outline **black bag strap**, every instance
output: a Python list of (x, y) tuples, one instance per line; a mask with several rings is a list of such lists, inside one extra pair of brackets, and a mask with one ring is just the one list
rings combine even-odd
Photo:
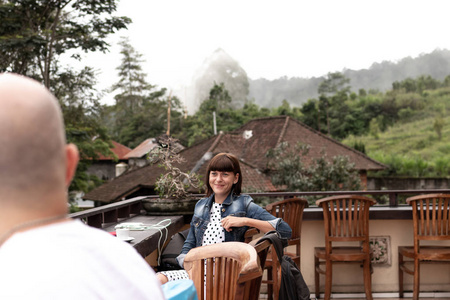
[[(258, 244), (266, 240), (269, 240), (272, 244), (275, 249), (276, 253), (277, 253), (278, 259), (281, 263), (282, 258), (284, 254), (283, 250), (285, 246), (282, 245), (284, 244), (287, 245), (287, 240), (283, 239), (279, 236), (278, 232), (274, 231), (269, 231), (271, 232), (268, 232), (262, 237), (258, 240), (257, 244)], [(284, 243), (281, 240), (285, 240)]]

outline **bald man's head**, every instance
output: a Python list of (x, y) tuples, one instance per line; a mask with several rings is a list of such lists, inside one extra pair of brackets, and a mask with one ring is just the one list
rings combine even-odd
[(32, 203), (34, 198), (45, 198), (46, 193), (50, 196), (54, 191), (65, 187), (65, 137), (61, 112), (57, 100), (44, 86), (33, 80), (17, 74), (0, 74), (0, 203), (16, 200), (10, 198), (31, 198), (28, 204), (40, 206), (46, 204)]

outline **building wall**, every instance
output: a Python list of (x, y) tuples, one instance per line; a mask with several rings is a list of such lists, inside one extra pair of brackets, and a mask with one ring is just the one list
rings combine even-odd
[[(380, 237), (384, 238), (388, 237), (390, 241), (390, 246), (387, 252), (390, 256), (390, 264), (373, 264), (372, 285), (373, 293), (385, 293), (398, 292), (398, 246), (409, 245), (413, 245), (413, 235), (412, 220), (370, 220), (370, 234), (371, 238)], [(311, 293), (314, 293), (314, 246), (324, 246), (324, 234), (323, 221), (309, 221), (303, 221), (302, 227), (301, 250), (301, 270), (305, 280), (310, 289)], [(355, 264), (344, 265), (339, 264), (334, 266), (333, 271), (333, 282), (332, 289), (333, 293), (363, 293), (364, 289), (362, 269), (359, 265)], [(425, 265), (421, 267), (421, 278), (420, 291), (450, 291), (450, 265)], [(412, 291), (412, 276), (405, 273), (405, 291)], [(321, 292), (323, 293), (324, 289), (324, 282), (325, 278), (322, 274), (320, 277)]]
[(115, 168), (116, 162), (108, 161), (95, 161), (97, 162), (93, 162), (88, 168), (86, 173), (97, 176), (99, 179), (104, 180), (110, 180), (114, 178), (115, 176)]

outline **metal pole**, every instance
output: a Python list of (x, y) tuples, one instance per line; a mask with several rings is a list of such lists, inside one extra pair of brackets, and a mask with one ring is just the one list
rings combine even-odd
[(214, 110), (213, 115), (213, 125), (214, 135), (217, 135), (216, 119), (216, 113)]

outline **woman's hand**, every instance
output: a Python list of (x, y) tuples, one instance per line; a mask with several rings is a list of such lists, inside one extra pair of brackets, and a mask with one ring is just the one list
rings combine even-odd
[(157, 278), (160, 282), (160, 284), (164, 284), (168, 282), (168, 278), (164, 275), (160, 273), (156, 273), (156, 276)]
[(222, 225), (227, 232), (228, 232), (232, 231), (232, 227), (239, 227), (246, 226), (246, 224), (247, 218), (243, 217), (227, 216), (221, 220)]
[(228, 217), (223, 218), (221, 222), (224, 229), (228, 232), (232, 231), (232, 227), (240, 227), (245, 226), (254, 227), (261, 231), (261, 232), (265, 233), (275, 229), (268, 221), (264, 221), (250, 218), (244, 217), (226, 216)]

